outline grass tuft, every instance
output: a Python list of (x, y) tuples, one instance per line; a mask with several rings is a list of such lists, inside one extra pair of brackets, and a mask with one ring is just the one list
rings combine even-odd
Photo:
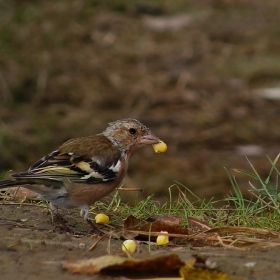
[[(276, 230), (280, 229), (279, 221), (280, 217), (279, 203), (280, 199), (278, 186), (280, 173), (276, 165), (280, 156), (279, 154), (274, 160), (269, 159), (271, 166), (269, 174), (265, 179), (261, 177), (248, 158), (247, 160), (252, 170), (251, 172), (238, 169), (232, 171), (245, 175), (249, 178), (249, 191), (251, 195), (250, 199), (246, 198), (241, 191), (235, 176), (225, 169), (230, 181), (232, 187), (232, 191), (228, 196), (221, 200), (216, 201), (212, 198), (208, 200), (200, 198), (196, 195), (187, 187), (176, 181), (168, 190), (169, 195), (167, 201), (161, 204), (151, 196), (133, 206), (127, 204), (122, 202), (119, 190), (106, 202), (98, 202), (90, 209), (94, 213), (102, 212), (110, 213), (115, 221), (122, 222), (129, 214), (141, 219), (146, 219), (151, 216), (160, 215), (171, 215), (180, 217), (183, 221), (183, 224), (188, 225), (188, 216), (205, 221), (214, 227), (229, 226), (241, 226), (261, 228), (267, 228)], [(173, 199), (175, 192), (179, 192), (178, 200)]]

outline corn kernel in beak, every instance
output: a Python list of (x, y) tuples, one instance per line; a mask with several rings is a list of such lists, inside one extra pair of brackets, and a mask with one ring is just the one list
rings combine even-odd
[(125, 240), (122, 245), (122, 251), (126, 253), (127, 253), (127, 252), (131, 254), (134, 253), (137, 247), (137, 243), (133, 240)]
[(155, 152), (158, 153), (164, 153), (167, 149), (167, 145), (162, 141), (158, 142), (160, 143), (154, 144), (152, 145)]
[(97, 223), (104, 224), (108, 224), (109, 222), (109, 217), (107, 215), (100, 213), (99, 215), (98, 213), (95, 217), (95, 222)]
[[(169, 241), (169, 236), (167, 235), (159, 235), (156, 240), (157, 245), (166, 245)], [(164, 231), (162, 231), (160, 232), (168, 234), (168, 232)]]

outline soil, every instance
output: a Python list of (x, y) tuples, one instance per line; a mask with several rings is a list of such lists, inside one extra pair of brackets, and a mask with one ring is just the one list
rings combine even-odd
[[(121, 249), (121, 240), (103, 238), (91, 252), (87, 250), (97, 241), (97, 236), (90, 233), (91, 229), (88, 224), (83, 221), (76, 210), (67, 211), (63, 209), (62, 213), (68, 224), (73, 230), (80, 233), (72, 234), (62, 232), (52, 224), (50, 214), (46, 209), (37, 205), (17, 204), (1, 204), (0, 209), (0, 270), (2, 279), (16, 279), (20, 280), (25, 279), (63, 279), (89, 279), (89, 275), (73, 275), (62, 270), (62, 262), (68, 260), (77, 260), (101, 256), (109, 254), (123, 256)], [(267, 279), (279, 279), (280, 271), (279, 261), (280, 253), (279, 248), (256, 248), (248, 250), (244, 250), (231, 248), (211, 248), (189, 249), (186, 243), (186, 248), (167, 247), (163, 250), (157, 246), (152, 246), (152, 252), (148, 253), (148, 245), (140, 244), (139, 252), (134, 256), (138, 258), (143, 258), (165, 254), (176, 253), (183, 259), (187, 259), (193, 255), (208, 259), (216, 263), (220, 271), (226, 273), (234, 279), (246, 279), (250, 280)], [(101, 275), (90, 276), (90, 279), (112, 279), (112, 277)]]

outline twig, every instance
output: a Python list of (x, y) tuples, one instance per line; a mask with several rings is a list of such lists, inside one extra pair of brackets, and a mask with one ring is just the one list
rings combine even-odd
[(135, 188), (131, 187), (133, 188), (121, 187), (119, 188), (118, 189), (118, 190), (125, 191), (135, 191), (144, 192), (144, 188)]
[(106, 234), (102, 236), (99, 236), (97, 241), (92, 245), (90, 247), (88, 250), (88, 251), (92, 251), (101, 240)]
[(279, 210), (277, 208), (272, 206), (261, 198), (261, 197), (256, 194), (251, 190), (249, 190), (250, 193), (258, 199), (262, 201), (264, 204), (270, 208), (274, 209), (275, 210)]

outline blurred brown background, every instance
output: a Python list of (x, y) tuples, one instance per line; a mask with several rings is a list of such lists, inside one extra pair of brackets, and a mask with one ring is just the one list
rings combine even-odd
[[(147, 190), (139, 198), (155, 193), (158, 197), (167, 195), (169, 186), (176, 180), (185, 185), (201, 197), (219, 197), (229, 193), (231, 186), (224, 168), (238, 168), (251, 170), (244, 156), (249, 157), (262, 176), (268, 175), (270, 165), (266, 155), (273, 158), (279, 153), (280, 69), (280, 6), (278, 0), (210, 0), (172, 1), (168, 0), (148, 1), (126, 0), (52, 0), (48, 1), (22, 0), (0, 1), (0, 174), (12, 169), (16, 171), (24, 170), (42, 156), (58, 147), (61, 143), (69, 138), (101, 132), (109, 121), (130, 117), (139, 119), (167, 143), (169, 148), (167, 153), (156, 155), (151, 148), (146, 148), (137, 153), (132, 160), (126, 186), (143, 187)], [(246, 190), (248, 178), (240, 178), (241, 187)], [(127, 197), (135, 197), (135, 193), (130, 193)]]

